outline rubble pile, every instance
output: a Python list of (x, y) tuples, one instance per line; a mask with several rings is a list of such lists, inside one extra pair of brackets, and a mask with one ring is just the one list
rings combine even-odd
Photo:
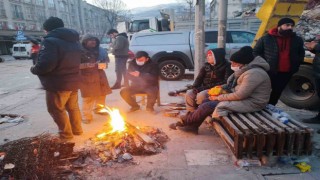
[(319, 5), (310, 10), (305, 10), (300, 19), (296, 27), (296, 30), (297, 34), (301, 36), (305, 41), (309, 41), (318, 40), (320, 39), (320, 5)]
[(61, 172), (59, 168), (65, 165), (65, 158), (69, 158), (75, 156), (73, 152), (74, 143), (70, 143), (62, 142), (57, 138), (49, 134), (43, 134), (38, 136), (25, 138), (10, 142), (0, 146), (0, 179), (54, 179), (58, 177)]

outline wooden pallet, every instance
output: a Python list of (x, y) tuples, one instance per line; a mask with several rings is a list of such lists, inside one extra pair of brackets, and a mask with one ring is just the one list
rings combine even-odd
[(266, 110), (250, 113), (234, 113), (213, 122), (213, 126), (234, 154), (236, 158), (240, 159), (244, 157), (251, 158), (254, 156), (261, 158), (264, 154), (268, 156), (273, 155), (279, 156), (286, 155), (310, 155), (312, 151), (312, 144), (311, 140), (314, 130), (296, 121), (291, 119), (288, 124), (284, 124), (271, 116), (271, 111)]

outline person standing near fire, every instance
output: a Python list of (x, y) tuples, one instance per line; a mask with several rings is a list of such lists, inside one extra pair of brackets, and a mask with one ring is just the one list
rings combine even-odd
[(105, 106), (105, 101), (106, 95), (111, 93), (112, 91), (109, 85), (108, 80), (106, 74), (104, 70), (107, 68), (107, 64), (110, 61), (106, 51), (100, 47), (100, 43), (99, 39), (91, 35), (85, 35), (82, 39), (83, 54), (82, 55), (80, 67), (81, 81), (81, 87), (80, 89), (83, 101), (82, 108), (83, 119), (82, 120), (83, 123), (87, 124), (91, 123), (93, 119), (93, 115), (92, 110), (94, 109), (95, 112), (98, 113), (100, 108)]
[(127, 67), (126, 67), (129, 56), (128, 51), (129, 53), (129, 44), (128, 37), (125, 33), (121, 33), (119, 34), (117, 30), (113, 29), (111, 29), (106, 33), (114, 40), (112, 44), (112, 51), (111, 51), (115, 57), (115, 64), (116, 80), (115, 84), (110, 88), (113, 89), (119, 89), (121, 88), (121, 84), (122, 78), (123, 76), (124, 82), (124, 86), (128, 86), (129, 85), (128, 80), (126, 77), (126, 73)]
[(46, 91), (46, 99), (47, 109), (53, 119), (59, 128), (59, 135), (61, 140), (68, 140), (72, 139), (74, 135), (81, 135), (83, 132), (81, 124), (81, 115), (78, 103), (78, 91), (80, 84), (79, 68), (81, 60), (81, 46), (79, 42), (79, 36), (78, 32), (72, 29), (64, 28), (64, 22), (59, 18), (55, 17), (51, 17), (44, 22), (43, 27), (46, 34), (43, 41), (39, 54), (38, 60), (34, 66), (30, 69), (32, 73), (38, 76), (43, 87)]
[(299, 70), (299, 65), (304, 61), (305, 51), (303, 45), (303, 41), (301, 37), (297, 36), (293, 30), (295, 23), (292, 19), (288, 18), (283, 18), (278, 21), (278, 25), (274, 28), (269, 30), (267, 34), (260, 38), (254, 48), (254, 56), (260, 56), (266, 60), (270, 66), (270, 71), (269, 69), (268, 74), (271, 80), (272, 88), (269, 104), (276, 105), (283, 91), (293, 75), (295, 73)]

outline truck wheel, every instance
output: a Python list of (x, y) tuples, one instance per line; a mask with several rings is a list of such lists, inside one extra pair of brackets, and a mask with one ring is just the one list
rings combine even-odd
[(280, 99), (283, 103), (291, 107), (301, 109), (314, 109), (318, 107), (320, 103), (320, 98), (319, 98), (317, 93), (315, 84), (315, 80), (312, 74), (313, 70), (311, 65), (301, 65), (299, 71), (293, 75), (291, 79), (286, 87), (282, 93), (282, 95)]
[(183, 65), (179, 62), (172, 60), (168, 60), (163, 62), (159, 64), (159, 73), (161, 78), (165, 80), (178, 80), (184, 75), (185, 71), (185, 69)]

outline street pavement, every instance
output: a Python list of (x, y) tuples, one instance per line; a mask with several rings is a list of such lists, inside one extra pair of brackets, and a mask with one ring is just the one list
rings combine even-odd
[[(313, 156), (304, 157), (312, 167), (312, 173), (300, 173), (298, 169), (291, 165), (283, 165), (275, 164), (268, 166), (245, 168), (240, 168), (234, 165), (235, 161), (231, 152), (218, 135), (209, 127), (203, 124), (200, 129), (199, 135), (190, 134), (176, 130), (170, 130), (167, 126), (178, 119), (164, 116), (163, 112), (164, 106), (159, 107), (155, 106), (157, 114), (152, 114), (148, 113), (143, 109), (130, 114), (125, 113), (131, 108), (120, 98), (119, 90), (114, 90), (112, 94), (108, 95), (106, 99), (106, 105), (110, 107), (118, 108), (123, 115), (125, 120), (136, 126), (150, 126), (160, 128), (168, 135), (170, 139), (165, 150), (157, 155), (147, 156), (134, 156), (135, 165), (110, 167), (98, 167), (92, 172), (88, 173), (87, 179), (201, 179), (237, 179), (241, 180), (252, 179), (288, 179), (292, 180), (299, 179), (320, 179), (319, 174), (320, 171), (319, 152), (315, 151)], [(38, 78), (31, 74), (29, 70), (32, 64), (32, 60), (13, 60), (0, 63), (0, 114), (17, 114), (26, 116), (26, 121), (19, 124), (8, 123), (0, 124), (0, 144), (25, 137), (31, 137), (46, 132), (57, 134), (57, 127), (46, 110), (45, 93), (42, 89)], [(105, 117), (100, 115), (95, 115), (93, 123), (89, 124), (83, 124), (84, 134), (73, 139), (76, 144), (75, 150), (79, 150), (85, 146), (85, 142), (88, 138), (93, 137), (105, 125), (107, 121)], [(183, 102), (183, 98), (179, 96), (175, 97), (171, 97), (167, 95), (169, 91), (183, 88), (186, 84), (192, 84), (192, 79), (185, 78), (179, 81), (160, 81), (161, 104)], [(289, 113), (293, 117), (297, 120), (314, 116), (316, 113), (305, 110), (301, 110), (290, 108), (279, 102), (279, 106)], [(115, 82), (114, 63), (114, 58), (111, 57), (111, 62), (106, 72), (111, 86)], [(319, 134), (314, 135), (315, 146), (320, 147)], [(311, 125), (315, 130), (319, 129), (320, 125)], [(79, 101), (81, 107), (81, 97)]]

